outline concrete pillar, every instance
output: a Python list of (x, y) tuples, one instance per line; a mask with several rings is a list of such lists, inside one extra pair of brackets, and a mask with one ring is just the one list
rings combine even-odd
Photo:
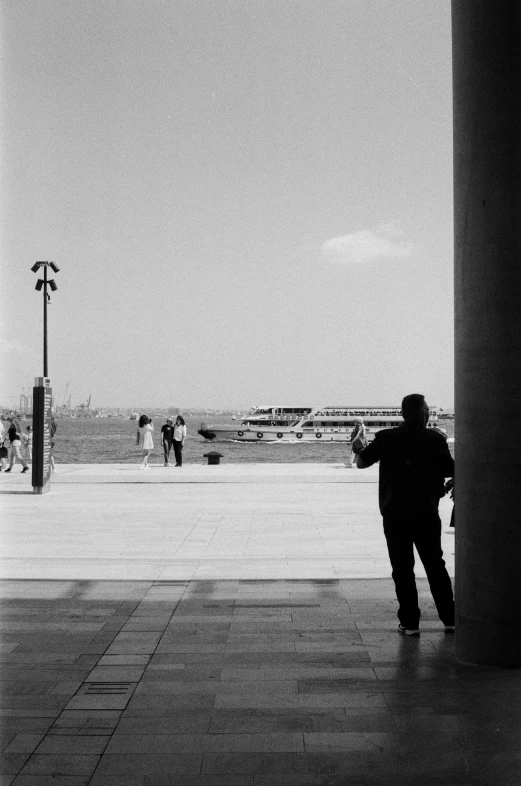
[(504, 666), (521, 666), (521, 0), (453, 0), (454, 162), (455, 254), (456, 570), (456, 656), (459, 661)]

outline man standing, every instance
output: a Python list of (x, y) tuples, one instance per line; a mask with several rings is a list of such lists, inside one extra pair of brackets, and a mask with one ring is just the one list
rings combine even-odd
[(447, 632), (454, 632), (454, 601), (451, 581), (445, 566), (441, 544), (441, 523), (438, 511), (439, 501), (444, 494), (444, 479), (454, 474), (454, 462), (444, 436), (437, 431), (427, 428), (429, 409), (424, 396), (412, 393), (402, 400), (403, 424), (396, 428), (379, 431), (374, 440), (358, 457), (357, 466), (362, 469), (370, 466), (379, 461), (379, 502), (399, 607), (398, 614), (400, 632), (410, 636), (419, 634), (420, 613), (414, 570), (414, 545), (425, 569), (436, 608)]
[(174, 430), (173, 421), (172, 417), (167, 417), (166, 422), (161, 429), (161, 442), (164, 452), (164, 466), (170, 466), (169, 459), (170, 452), (172, 447)]

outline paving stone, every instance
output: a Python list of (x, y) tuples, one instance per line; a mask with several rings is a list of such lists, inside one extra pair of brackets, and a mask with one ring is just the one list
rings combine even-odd
[(63, 754), (72, 755), (83, 755), (102, 754), (106, 747), (109, 741), (109, 736), (91, 735), (47, 735), (38, 747), (37, 755), (59, 755)]
[(382, 694), (341, 693), (343, 694), (288, 694), (268, 696), (249, 696), (220, 694), (215, 697), (215, 708), (246, 708), (250, 707), (267, 708), (277, 707), (286, 708), (304, 708), (365, 707), (386, 707), (385, 700)]
[(27, 775), (47, 775), (56, 778), (60, 778), (66, 776), (90, 776), (94, 771), (100, 760), (100, 756), (90, 755), (43, 755), (33, 754), (24, 766), (20, 774)]
[(53, 728), (80, 727), (90, 726), (103, 727), (111, 729), (116, 727), (121, 716), (121, 711), (115, 710), (64, 710), (54, 723)]
[(210, 724), (210, 712), (206, 710), (185, 710), (176, 708), (172, 715), (159, 715), (155, 709), (153, 716), (143, 715), (128, 717), (127, 713), (124, 714), (114, 732), (114, 738), (120, 735), (142, 735), (195, 734), (203, 734), (208, 732)]
[(22, 752), (18, 753), (2, 753), (0, 757), (0, 773), (2, 780), (2, 784), (4, 779), (7, 780), (18, 775), (18, 774), (31, 754), (28, 752)]
[(362, 751), (383, 750), (389, 747), (391, 736), (385, 733), (355, 733), (351, 732), (343, 733), (321, 733), (304, 733), (304, 742), (306, 753), (341, 751), (341, 752)]
[(48, 693), (53, 686), (54, 682), (49, 683), (38, 681), (26, 681), (23, 679), (11, 680), (2, 680), (2, 700), (6, 702), (9, 696), (16, 696), (20, 697), (25, 696), (40, 696)]
[(44, 737), (44, 734), (17, 733), (11, 741), (4, 747), (2, 752), (6, 754), (31, 753), (36, 749)]
[(224, 752), (228, 751), (236, 753), (243, 752), (303, 752), (303, 735), (297, 732), (291, 733), (277, 732), (279, 733), (255, 733), (241, 734), (231, 733), (210, 735), (206, 747), (209, 752)]
[(306, 762), (304, 754), (300, 753), (282, 752), (276, 753), (264, 752), (260, 753), (250, 752), (230, 753), (205, 753), (202, 764), (202, 774), (221, 774), (250, 773), (255, 775), (265, 773), (277, 774), (284, 773), (306, 773)]
[(111, 738), (107, 751), (107, 755), (118, 754), (154, 754), (163, 755), (201, 753), (208, 748), (209, 740), (209, 735), (201, 734), (167, 734), (163, 733), (155, 734), (127, 734), (119, 733)]
[(14, 740), (16, 733), (5, 729), (0, 729), (0, 752), (5, 751), (6, 747)]
[(146, 777), (144, 786), (254, 786), (254, 775), (213, 775), (190, 775), (178, 776), (174, 775), (165, 777), (159, 776)]
[(85, 682), (93, 682), (100, 683), (105, 682), (109, 683), (118, 682), (139, 682), (144, 672), (144, 667), (136, 666), (96, 666), (85, 678)]
[(115, 654), (151, 654), (155, 650), (161, 636), (161, 633), (150, 633), (119, 633), (114, 639), (104, 654), (110, 655)]
[[(373, 670), (352, 669), (351, 672), (352, 676), (340, 679), (321, 679), (307, 678), (298, 680), (298, 687), (299, 693), (306, 694), (315, 694), (338, 693), (346, 692), (353, 688), (360, 686), (367, 687), (367, 681), (377, 683), (377, 678)], [(381, 690), (381, 686), (378, 686), (378, 690)]]
[(342, 710), (320, 713), (310, 710), (276, 712), (276, 710), (252, 710), (250, 714), (246, 716), (237, 714), (236, 710), (215, 710), (212, 714), (210, 725), (210, 733), (245, 733), (288, 732), (292, 731), (307, 732), (330, 732), (334, 733), (351, 732), (392, 732), (396, 730), (394, 720), (390, 713), (367, 716), (346, 716)]
[(276, 694), (282, 695), (299, 693), (297, 681), (277, 681), (273, 682), (266, 680), (250, 682), (242, 681), (238, 683), (231, 681), (222, 682), (218, 681), (195, 682), (191, 681), (177, 681), (173, 682), (161, 681), (157, 682), (151, 681), (141, 682), (136, 689), (135, 695), (157, 694), (161, 695), (174, 694), (205, 694), (222, 695), (227, 694), (257, 696)]
[(72, 697), (66, 706), (66, 710), (120, 710), (125, 708), (130, 699), (130, 695), (78, 695)]
[(169, 619), (167, 620), (163, 620), (159, 617), (155, 617), (150, 619), (143, 617), (135, 620), (131, 620), (127, 622), (120, 628), (122, 633), (133, 632), (162, 632), (167, 628)]
[(162, 664), (158, 665), (149, 665), (143, 675), (142, 682), (153, 681), (157, 682), (161, 681), (189, 682), (212, 681), (218, 681), (221, 677), (222, 669), (217, 666), (187, 666), (184, 664)]
[(68, 776), (56, 778), (54, 775), (22, 775), (17, 776), (13, 782), (14, 786), (56, 786), (57, 782), (61, 786), (87, 786), (90, 782), (90, 776)]
[[(324, 775), (316, 773), (312, 774), (285, 774), (281, 775), (275, 774), (267, 774), (269, 775), (257, 774), (254, 777), (254, 786), (347, 786), (347, 782), (344, 776), (332, 773)], [(363, 780), (349, 781), (349, 786), (395, 786), (395, 782), (387, 781), (382, 781), (376, 782), (369, 778)], [(396, 782), (396, 786), (403, 786), (404, 781)], [(449, 786), (456, 786), (454, 783)]]
[(365, 679), (376, 680), (373, 669), (339, 668), (324, 668), (316, 667), (305, 664), (295, 664), (295, 667), (270, 665), (269, 669), (260, 667), (255, 669), (243, 667), (226, 667), (221, 670), (220, 680), (231, 680), (239, 682), (243, 681), (266, 680), (268, 676), (271, 681), (280, 680), (298, 680), (300, 685), (315, 682), (321, 687), (324, 683), (327, 690), (327, 682), (339, 680), (354, 680)]
[(103, 655), (97, 662), (97, 666), (141, 666), (146, 667), (150, 660), (150, 655), (125, 654), (123, 655)]
[(166, 776), (170, 774), (199, 774), (201, 767), (202, 755), (198, 753), (176, 754), (127, 754), (105, 754), (102, 758), (98, 767), (97, 776), (107, 775), (132, 776), (141, 773), (150, 777), (154, 775), (161, 775)]
[(26, 735), (40, 737), (47, 733), (52, 724), (52, 719), (10, 718), (4, 718), (1, 725), (3, 733), (11, 735), (13, 739), (16, 735)]
[(3, 709), (26, 709), (31, 711), (35, 716), (40, 710), (55, 711), (59, 712), (69, 700), (66, 696), (58, 695), (21, 695), (17, 694), (7, 695), (0, 694), (0, 703)]
[(152, 709), (160, 715), (167, 711), (172, 711), (182, 709), (208, 709), (214, 707), (216, 695), (212, 693), (204, 694), (195, 694), (171, 694), (167, 696), (160, 694), (144, 694), (134, 695), (131, 699), (128, 706), (129, 710)]
[[(89, 786), (145, 786), (146, 775), (143, 773), (119, 775), (109, 775), (96, 771), (93, 776), (89, 781)], [(188, 777), (183, 775), (182, 774), (181, 778)], [(154, 782), (154, 778), (152, 778), (152, 782)]]
[(50, 694), (55, 694), (67, 696), (73, 696), (83, 683), (83, 679), (79, 679), (77, 680), (66, 680), (60, 681), (52, 687), (49, 691)]

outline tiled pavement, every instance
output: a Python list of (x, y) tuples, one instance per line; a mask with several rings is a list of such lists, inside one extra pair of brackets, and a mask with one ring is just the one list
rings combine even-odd
[[(188, 467), (180, 474), (157, 467), (147, 474), (127, 465), (60, 466), (49, 495), (33, 497), (26, 474), (1, 477), (2, 529), (0, 584), (2, 684), (0, 700), (3, 786), (83, 785), (106, 786), (316, 786), (343, 784), (351, 786), (521, 786), (521, 671), (467, 667), (454, 663), (452, 638), (441, 631), (424, 578), (419, 580), (423, 613), (421, 639), (403, 639), (396, 629), (396, 607), (377, 503), (377, 471), (348, 470), (338, 465), (267, 465)], [(443, 543), (449, 571), (454, 569), (454, 535), (444, 526)], [(451, 502), (442, 501), (442, 519), (448, 524)]]
[(388, 579), (284, 581), (4, 581), (1, 587), (3, 680), (1, 701), (2, 711), (3, 786), (81, 786), (344, 786), (424, 786), (518, 786), (521, 782), (521, 671), (459, 666), (453, 658), (453, 637), (442, 632), (425, 581), (421, 579), (422, 637), (405, 639), (397, 632), (392, 584)]
[[(156, 465), (147, 473), (132, 465), (59, 465), (58, 474), (53, 475), (51, 494), (34, 497), (27, 474), (0, 475), (0, 501), (4, 514), (1, 532), (0, 578), (90, 580), (154, 580), (376, 578), (389, 576), (388, 556), (378, 506), (378, 467), (362, 471), (337, 464), (256, 464), (216, 466), (187, 465), (181, 471)], [(454, 564), (454, 538), (450, 530), (443, 533), (445, 559), (452, 575)], [(442, 501), (442, 518), (448, 524), (453, 503), (447, 498)], [(425, 575), (420, 563), (418, 575)]]

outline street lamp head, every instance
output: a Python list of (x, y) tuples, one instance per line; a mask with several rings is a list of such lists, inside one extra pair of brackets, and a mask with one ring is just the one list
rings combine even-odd
[(36, 290), (39, 291), (41, 290), (44, 284), (44, 280), (39, 278), (35, 287)]
[(31, 268), (32, 272), (36, 273), (38, 270), (41, 264), (41, 262), (36, 262)]
[(56, 262), (51, 261), (50, 264), (51, 269), (56, 273), (59, 272), (60, 268), (54, 263)]
[(48, 283), (50, 287), (50, 288), (53, 292), (57, 290), (57, 286), (54, 280), (49, 280)]

